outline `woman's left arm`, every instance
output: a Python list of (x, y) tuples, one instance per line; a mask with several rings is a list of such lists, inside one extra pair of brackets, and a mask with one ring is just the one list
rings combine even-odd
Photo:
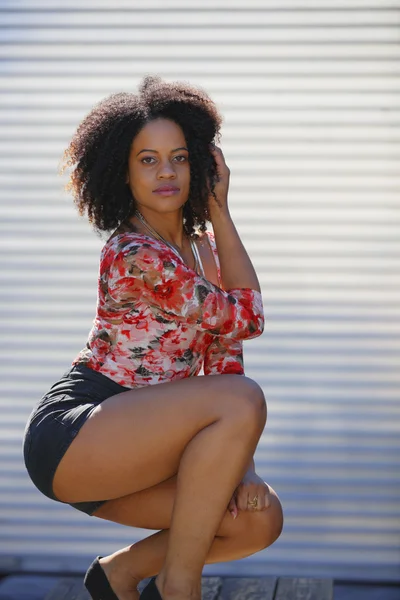
[[(204, 373), (207, 377), (209, 375), (228, 374), (235, 374), (244, 375), (243, 348), (243, 342), (240, 340), (235, 340), (222, 336), (215, 336), (207, 348), (205, 353), (204, 362)], [(248, 471), (254, 472), (256, 466), (252, 457), (248, 467)]]
[(233, 374), (244, 375), (243, 350), (243, 345), (242, 340), (237, 340), (222, 336), (215, 336), (207, 348), (204, 357), (204, 375)]
[[(243, 350), (243, 342), (220, 336), (215, 336), (211, 344), (207, 347), (204, 359), (204, 375), (231, 374), (235, 374), (244, 375)], [(248, 471), (255, 471), (255, 465), (253, 457), (249, 464)]]

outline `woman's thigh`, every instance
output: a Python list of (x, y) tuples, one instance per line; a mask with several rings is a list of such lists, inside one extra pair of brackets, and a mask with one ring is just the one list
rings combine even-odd
[(244, 375), (226, 375), (201, 376), (130, 390), (108, 398), (95, 408), (82, 426), (58, 465), (53, 482), (53, 490), (56, 497), (62, 501), (71, 503), (118, 498), (153, 486), (171, 477), (177, 473), (181, 456), (188, 442), (202, 429), (224, 417), (229, 418), (238, 435), (248, 435), (249, 428), (256, 433), (257, 428), (255, 424), (258, 418), (261, 425), (260, 436), (264, 424), (265, 398), (259, 385)]

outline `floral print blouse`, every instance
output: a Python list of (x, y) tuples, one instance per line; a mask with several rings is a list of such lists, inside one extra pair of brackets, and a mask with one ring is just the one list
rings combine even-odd
[[(101, 252), (96, 316), (85, 347), (74, 360), (73, 364), (81, 363), (107, 376), (123, 386), (134, 388), (196, 376), (203, 366), (204, 375), (235, 373), (244, 374), (242, 341), (261, 335), (265, 326), (261, 293), (249, 288), (237, 288), (226, 291), (206, 279), (193, 270), (164, 243), (142, 233), (128, 232), (113, 236), (104, 246)], [(207, 231), (217, 268), (218, 282), (222, 281), (214, 233)]]

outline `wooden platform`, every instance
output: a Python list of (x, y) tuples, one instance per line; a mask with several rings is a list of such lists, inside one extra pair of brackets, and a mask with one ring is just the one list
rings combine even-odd
[[(256, 577), (202, 577), (202, 600), (333, 600), (333, 580), (327, 579)], [(0, 600), (54, 600), (90, 600), (90, 596), (84, 587), (82, 578), (32, 575), (11, 575), (0, 581)], [(142, 581), (139, 585), (139, 592), (147, 585), (148, 579)]]

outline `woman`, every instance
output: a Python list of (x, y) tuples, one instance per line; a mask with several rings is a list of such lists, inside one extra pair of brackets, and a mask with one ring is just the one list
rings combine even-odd
[[(280, 535), (283, 519), (278, 495), (255, 473), (253, 456), (266, 422), (266, 402), (260, 386), (243, 374), (242, 341), (262, 334), (265, 322), (258, 278), (231, 219), (227, 202), (229, 172), (220, 149), (212, 143), (218, 137), (222, 118), (206, 93), (185, 83), (169, 83), (148, 75), (141, 84), (139, 94), (116, 93), (99, 103), (82, 122), (65, 152), (63, 169), (72, 167), (69, 185), (81, 215), (86, 213), (97, 231), (112, 232), (101, 253), (96, 317), (86, 345), (68, 370), (35, 407), (25, 428), (24, 455), (28, 473), (39, 490), (53, 500), (64, 502), (90, 515), (127, 525), (161, 531), (109, 556), (96, 558), (86, 573), (85, 584), (94, 600), (134, 600), (139, 597), (137, 585), (141, 579), (152, 577), (140, 597), (166, 600), (201, 599), (202, 565), (248, 557), (273, 543)], [(207, 230), (206, 220), (212, 223), (214, 234)], [(205, 375), (196, 377), (203, 366)]]

